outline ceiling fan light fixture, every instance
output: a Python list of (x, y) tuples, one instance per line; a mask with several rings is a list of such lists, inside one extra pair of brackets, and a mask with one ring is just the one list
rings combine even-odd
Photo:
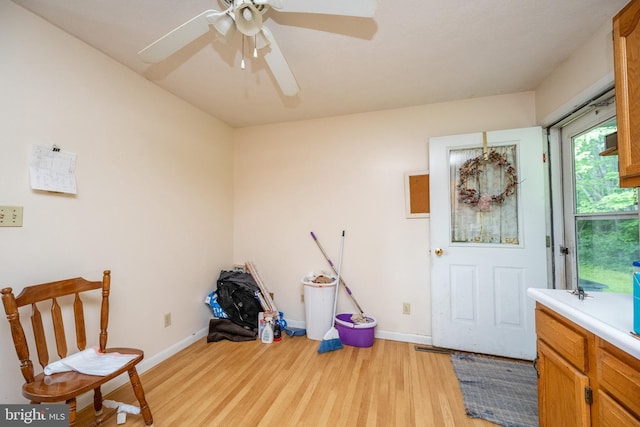
[(251, 3), (242, 3), (235, 11), (235, 21), (237, 29), (244, 34), (248, 36), (253, 36), (260, 32), (262, 25), (262, 15), (258, 9)]
[(235, 31), (235, 27), (233, 18), (227, 13), (223, 13), (219, 14), (212, 14), (207, 17), (209, 21), (214, 27), (219, 34), (224, 38), (230, 38)]
[(228, 45), (237, 29), (242, 33), (242, 53), (241, 68), (245, 68), (244, 36), (253, 37), (253, 53), (256, 58), (258, 50), (263, 49), (262, 55), (266, 64), (284, 96), (296, 96), (299, 91), (299, 86), (284, 56), (270, 30), (262, 26), (263, 20), (262, 14), (271, 9), (281, 12), (298, 13), (310, 13), (362, 17), (372, 17), (380, 0), (218, 0), (228, 6), (228, 10), (220, 11), (209, 9), (204, 11), (182, 24), (141, 50), (138, 54), (143, 61), (150, 63), (160, 62), (208, 32), (214, 27), (218, 34), (218, 39)]

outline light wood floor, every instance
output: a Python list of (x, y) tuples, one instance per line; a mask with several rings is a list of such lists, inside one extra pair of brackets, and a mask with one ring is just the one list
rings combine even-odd
[[(283, 341), (266, 344), (258, 341), (239, 343), (227, 341), (208, 343), (203, 339), (141, 375), (141, 379), (156, 427), (207, 426), (386, 426), (495, 426), (491, 422), (468, 418), (464, 410), (462, 397), (449, 355), (417, 351), (414, 344), (377, 339), (371, 348), (348, 347), (323, 354), (316, 353), (320, 342), (301, 337), (283, 336)], [(129, 383), (104, 398), (137, 405)], [(78, 414), (78, 426), (87, 426), (95, 424), (91, 406)], [(144, 426), (140, 415), (127, 415), (126, 427)], [(102, 426), (117, 426), (113, 410), (106, 410)]]

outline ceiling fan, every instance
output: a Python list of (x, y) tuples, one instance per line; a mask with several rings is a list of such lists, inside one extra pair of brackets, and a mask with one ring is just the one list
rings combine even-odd
[[(377, 9), (378, 0), (220, 0), (228, 8), (224, 11), (206, 10), (173, 30), (138, 52), (139, 57), (145, 62), (150, 63), (160, 62), (210, 30), (210, 26), (214, 27), (222, 41), (230, 42), (236, 30), (253, 40), (254, 47), (253, 56), (257, 57), (258, 50), (264, 49), (264, 58), (283, 94), (287, 96), (295, 96), (299, 91), (298, 85), (288, 64), (269, 29), (263, 25), (262, 15), (270, 9), (280, 12), (309, 13), (360, 17), (372, 17)], [(240, 65), (244, 68), (244, 56)]]

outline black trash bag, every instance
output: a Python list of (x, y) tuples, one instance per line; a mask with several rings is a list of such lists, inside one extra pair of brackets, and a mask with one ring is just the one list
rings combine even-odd
[(259, 301), (256, 296), (256, 292), (260, 290), (251, 274), (238, 271), (226, 271), (222, 270), (220, 274), (217, 284), (218, 303), (233, 322), (247, 329), (257, 333), (258, 329), (258, 313), (263, 311)]

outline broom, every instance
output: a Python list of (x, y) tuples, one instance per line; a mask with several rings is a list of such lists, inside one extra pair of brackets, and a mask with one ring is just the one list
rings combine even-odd
[(339, 287), (338, 289), (341, 271), (343, 253), (345, 233), (344, 229), (342, 233), (340, 253), (336, 283), (331, 327), (324, 336), (318, 349), (318, 353), (325, 353), (331, 351), (338, 350), (343, 348), (337, 329), (335, 327), (335, 320)]

